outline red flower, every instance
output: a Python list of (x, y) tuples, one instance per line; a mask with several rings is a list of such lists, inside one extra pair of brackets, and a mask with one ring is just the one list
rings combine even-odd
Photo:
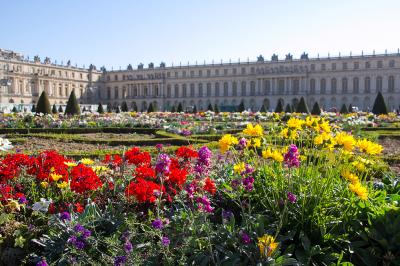
[(139, 178), (135, 180), (137, 181), (132, 181), (127, 187), (125, 191), (125, 194), (127, 198), (134, 196), (138, 202), (142, 203), (147, 202), (153, 203), (156, 199), (157, 198), (155, 194), (155, 192), (160, 192), (160, 185), (151, 181), (144, 180), (144, 179)]
[(21, 169), (25, 167), (25, 168), (29, 169), (34, 163), (35, 158), (34, 157), (30, 157), (27, 155), (18, 153), (16, 154), (9, 154), (1, 161), (0, 166), (0, 182), (4, 182), (8, 180), (18, 176), (20, 173)]
[(70, 184), (71, 190), (80, 194), (82, 194), (88, 191), (96, 190), (97, 189), (102, 186), (102, 182), (92, 169), (81, 164), (78, 165), (72, 168), (71, 173), (72, 179)]
[(171, 168), (168, 177), (168, 182), (176, 185), (181, 188), (182, 186), (186, 181), (187, 176), (187, 172), (186, 169), (175, 168)]
[(151, 156), (149, 152), (141, 152), (139, 148), (137, 147), (135, 147), (130, 150), (126, 151), (124, 155), (125, 159), (128, 163), (128, 164), (141, 165), (149, 165), (151, 161)]
[(74, 204), (75, 208), (75, 211), (79, 213), (82, 213), (84, 211), (84, 207), (78, 202)]
[(156, 175), (155, 170), (152, 168), (148, 166), (140, 166), (136, 167), (134, 176), (137, 178), (146, 179), (155, 179)]
[(112, 164), (113, 166), (117, 166), (117, 167), (121, 165), (122, 163), (122, 157), (120, 155), (116, 154), (112, 156), (112, 159), (110, 154), (106, 154), (108, 155), (105, 155), (105, 160), (104, 158), (103, 163), (108, 164)]
[(208, 177), (205, 179), (205, 183), (203, 189), (211, 194), (214, 194), (216, 191), (216, 187), (214, 182)]
[(52, 171), (56, 174), (63, 176), (63, 181), (68, 181), (68, 166), (64, 163), (69, 161), (63, 156), (54, 151), (44, 151), (37, 156), (35, 161), (32, 165), (31, 169), (27, 172), (35, 176), (41, 180), (48, 180), (52, 181), (49, 176)]
[(193, 158), (197, 158), (198, 156), (198, 152), (190, 147), (184, 146), (182, 146), (178, 148), (175, 153), (177, 157), (179, 157), (188, 160)]

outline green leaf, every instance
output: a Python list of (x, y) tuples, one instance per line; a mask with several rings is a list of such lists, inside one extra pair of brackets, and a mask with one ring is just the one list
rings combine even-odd
[(300, 234), (300, 239), (303, 247), (307, 252), (310, 251), (310, 246), (311, 244), (309, 238), (305, 235), (303, 231), (301, 231)]
[(23, 248), (24, 246), (25, 241), (27, 241), (21, 236), (17, 236), (19, 237), (15, 238), (15, 242), (14, 246), (17, 247)]

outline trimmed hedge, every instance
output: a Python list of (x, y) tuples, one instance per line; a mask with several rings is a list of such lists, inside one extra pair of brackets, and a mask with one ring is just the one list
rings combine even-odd
[(97, 133), (130, 133), (149, 134), (153, 134), (160, 129), (156, 128), (140, 128), (118, 127), (105, 127), (103, 128), (32, 128), (28, 129), (24, 128), (0, 128), (0, 134), (10, 134), (15, 133), (19, 134), (40, 133), (73, 134)]

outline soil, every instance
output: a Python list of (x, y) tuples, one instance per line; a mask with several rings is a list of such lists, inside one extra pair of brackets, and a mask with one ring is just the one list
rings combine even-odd
[[(384, 156), (395, 157), (400, 157), (400, 140), (398, 139), (389, 138), (385, 138), (378, 141), (383, 147), (384, 148), (383, 153)], [(400, 161), (396, 161), (392, 163), (390, 163), (390, 167), (392, 171), (393, 171), (398, 175), (400, 175)]]

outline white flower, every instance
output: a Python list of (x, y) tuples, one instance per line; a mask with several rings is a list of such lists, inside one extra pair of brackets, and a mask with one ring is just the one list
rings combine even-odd
[(7, 139), (0, 138), (0, 151), (6, 151), (13, 148), (13, 147), (10, 141)]
[(52, 199), (47, 200), (43, 198), (41, 198), (39, 202), (34, 203), (32, 207), (32, 210), (37, 211), (47, 212), (50, 204), (52, 203)]

